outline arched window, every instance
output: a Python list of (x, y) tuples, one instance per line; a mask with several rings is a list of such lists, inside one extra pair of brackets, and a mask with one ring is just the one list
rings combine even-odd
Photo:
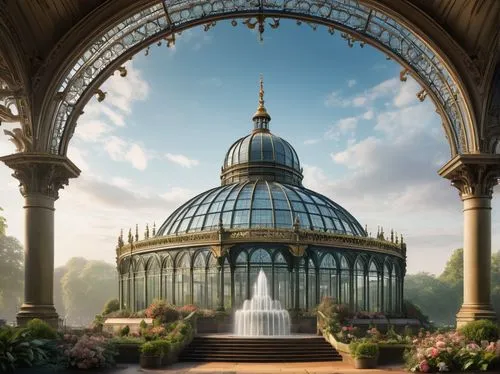
[(224, 261), (223, 269), (224, 275), (224, 307), (226, 310), (232, 308), (231, 287), (232, 287), (231, 280), (231, 269), (228, 258), (227, 256)]
[(268, 285), (268, 289), (270, 289), (270, 286), (272, 274), (272, 261), (271, 256), (267, 250), (260, 248), (252, 252), (250, 259), (250, 287), (252, 287), (250, 290), (250, 298), (253, 294), (253, 288), (260, 270), (261, 269), (263, 270), (267, 278)]
[(200, 307), (206, 307), (206, 257), (207, 252), (199, 252), (196, 256), (194, 261), (193, 268), (193, 304), (194, 304)]
[(320, 276), (319, 289), (320, 287), (320, 301), (325, 297), (330, 297), (338, 301), (338, 286), (337, 269), (336, 262), (334, 257), (331, 253), (327, 253), (322, 259), (319, 272)]
[(162, 276), (163, 288), (162, 292), (163, 292), (162, 298), (170, 303), (173, 303), (173, 263), (171, 258), (168, 254), (163, 263)]
[(236, 309), (242, 306), (243, 302), (247, 297), (248, 273), (248, 268), (247, 255), (245, 251), (241, 251), (236, 259), (234, 271), (234, 305)]
[(309, 257), (308, 264), (308, 305), (308, 309), (311, 309), (317, 307), (316, 292), (317, 289), (316, 284), (316, 268), (314, 263), (312, 259), (310, 258)]
[(135, 304), (134, 307), (134, 311), (144, 310), (146, 306), (145, 293), (145, 272), (144, 263), (141, 257), (138, 261), (138, 264), (136, 264), (136, 269), (134, 273), (134, 300)]
[(290, 272), (286, 261), (282, 253), (278, 252), (274, 259), (274, 299), (280, 301), (283, 308), (292, 308), (290, 282)]
[(340, 285), (340, 293), (341, 291), (340, 299), (340, 303), (350, 306), (351, 296), (350, 290), (351, 286), (350, 268), (346, 258), (342, 255), (340, 255), (340, 281), (339, 279)]
[(384, 311), (385, 313), (389, 313), (393, 312), (391, 305), (391, 274), (387, 263), (385, 263), (384, 266)]
[(156, 258), (153, 257), (149, 259), (147, 268), (146, 272), (147, 282), (147, 288), (146, 293), (147, 291), (146, 307), (152, 303), (154, 299), (158, 299), (160, 296), (160, 266)]
[(133, 277), (131, 273), (130, 259), (126, 257), (122, 262), (120, 266), (120, 279), (121, 285), (120, 304), (120, 308), (125, 310), (132, 309), (131, 300), (130, 301), (131, 295), (130, 296), (131, 284), (132, 280), (133, 282)]
[(400, 312), (400, 285), (399, 268), (396, 263), (394, 263), (391, 275), (391, 287), (392, 291), (391, 294), (392, 298), (391, 300), (392, 306), (392, 310), (395, 314), (396, 313)]
[(190, 262), (190, 258), (188, 253), (180, 254), (180, 258), (177, 259), (175, 273), (175, 284), (176, 288), (175, 299), (175, 303), (180, 306), (192, 303), (191, 302), (191, 291)]
[[(207, 270), (207, 309), (215, 309), (218, 307), (218, 303), (220, 296), (220, 292), (219, 271), (217, 265), (217, 261), (216, 257), (210, 254), (209, 259)], [(230, 284), (228, 284), (226, 288), (230, 288)]]
[(379, 285), (380, 281), (379, 273), (376, 264), (371, 260), (369, 267), (368, 280), (368, 298), (369, 296), (368, 303), (370, 312), (379, 312), (380, 310), (379, 295), (380, 289)]
[(361, 311), (365, 310), (365, 296), (364, 298), (365, 290), (365, 286), (364, 282), (365, 278), (364, 273), (364, 267), (361, 259), (358, 258), (355, 263), (354, 270), (354, 294), (355, 308), (357, 311)]
[(306, 292), (307, 294), (307, 287), (306, 289), (307, 283), (306, 279), (307, 275), (306, 266), (306, 261), (305, 257), (300, 259), (299, 272), (299, 290), (298, 295), (295, 296), (298, 297), (299, 303), (299, 308), (302, 309), (306, 309), (307, 307), (306, 298), (307, 300)]

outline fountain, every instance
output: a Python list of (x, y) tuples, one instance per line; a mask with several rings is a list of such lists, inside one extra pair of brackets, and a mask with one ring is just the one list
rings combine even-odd
[(261, 268), (255, 284), (254, 284), (252, 300), (245, 300), (242, 309), (236, 311), (235, 316), (235, 335), (240, 336), (283, 336), (290, 335), (290, 317), (288, 311), (283, 309), (279, 300), (272, 300), (269, 295), (266, 275)]

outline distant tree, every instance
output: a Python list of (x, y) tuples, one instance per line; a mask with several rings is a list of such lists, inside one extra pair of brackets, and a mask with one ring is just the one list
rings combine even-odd
[(405, 298), (409, 300), (421, 309), (423, 313), (429, 317), (431, 321), (437, 324), (443, 325), (453, 324), (455, 320), (455, 316), (458, 310), (459, 306), (458, 298), (452, 287), (431, 274), (425, 273), (412, 274), (405, 277)]
[(64, 304), (62, 285), (61, 282), (67, 270), (66, 266), (61, 266), (54, 269), (54, 305), (58, 314), (60, 318), (66, 319), (66, 312)]
[(102, 261), (89, 261), (83, 258), (71, 258), (66, 265), (66, 272), (62, 278), (61, 283), (66, 314), (66, 323), (69, 325), (88, 325), (94, 318), (96, 314), (100, 313), (105, 302), (117, 295), (117, 273), (114, 266)]
[(0, 216), (0, 318), (6, 319), (10, 321), (14, 320), (17, 309), (21, 302), (23, 293), (24, 265), (24, 254), (23, 247), (17, 239), (11, 236), (6, 236), (6, 229), (7, 225), (4, 217)]
[(442, 281), (452, 286), (456, 286), (460, 285), (461, 286), (463, 282), (463, 249), (459, 248), (454, 251), (451, 256), (447, 263), (443, 272), (439, 277)]
[(492, 268), (491, 276), (492, 274), (491, 285), (491, 294), (492, 304), (497, 313), (497, 316), (500, 316), (500, 251), (498, 251), (492, 255), (492, 263), (491, 270)]

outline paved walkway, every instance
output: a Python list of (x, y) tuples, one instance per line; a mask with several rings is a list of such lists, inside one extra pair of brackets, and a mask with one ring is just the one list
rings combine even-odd
[(253, 373), (260, 374), (291, 373), (304, 374), (335, 374), (374, 373), (409, 374), (400, 367), (381, 367), (377, 369), (372, 369), (362, 370), (354, 369), (352, 365), (344, 362), (277, 363), (245, 363), (219, 362), (200, 363), (182, 362), (160, 370), (152, 370), (142, 369), (137, 365), (125, 365), (120, 367), (116, 370), (116, 374), (134, 374), (138, 373), (161, 374), (241, 374), (248, 374)]

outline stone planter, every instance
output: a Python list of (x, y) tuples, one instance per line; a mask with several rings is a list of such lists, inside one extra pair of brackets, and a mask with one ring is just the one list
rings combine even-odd
[(114, 358), (117, 363), (135, 363), (139, 362), (140, 358), (139, 345), (141, 344), (129, 343), (125, 343), (121, 344), (115, 344), (118, 351), (118, 355)]
[(141, 354), (140, 359), (140, 366), (143, 368), (153, 369), (160, 368), (162, 363), (162, 359), (161, 355), (147, 355)]
[(377, 367), (377, 357), (373, 357), (375, 358), (354, 358), (354, 365), (356, 369), (372, 369)]

